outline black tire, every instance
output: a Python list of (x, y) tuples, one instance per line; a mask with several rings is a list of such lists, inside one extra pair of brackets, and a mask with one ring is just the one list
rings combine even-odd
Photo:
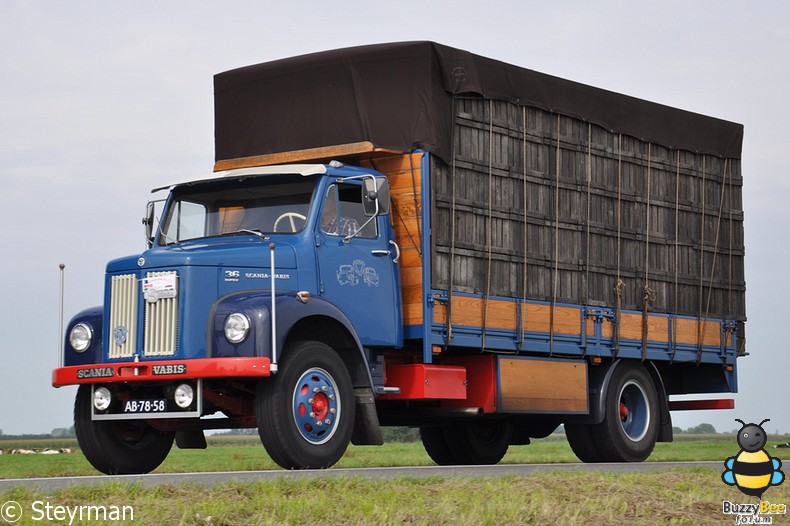
[(86, 458), (98, 471), (110, 475), (149, 473), (158, 467), (168, 455), (174, 440), (174, 433), (158, 431), (143, 420), (92, 421), (92, 385), (81, 385), (78, 390), (74, 410), (75, 430), (79, 445)]
[(605, 458), (598, 449), (593, 436), (592, 426), (588, 424), (565, 424), (565, 429), (566, 437), (572, 450), (581, 461), (587, 463), (595, 463), (604, 462)]
[(446, 431), (445, 426), (426, 426), (419, 429), (422, 442), (425, 449), (429, 456), (437, 465), (446, 466), (459, 464), (450, 447), (446, 439)]
[(620, 363), (612, 374), (606, 393), (603, 422), (592, 427), (592, 432), (595, 444), (606, 462), (642, 462), (652, 453), (658, 436), (660, 415), (657, 391), (650, 375), (641, 364), (629, 363)]
[(342, 360), (332, 348), (320, 342), (312, 341), (302, 341), (291, 344), (285, 349), (278, 373), (259, 382), (256, 395), (256, 417), (261, 442), (270, 456), (277, 464), (286, 469), (329, 468), (342, 457), (348, 447), (353, 429), (355, 411), (353, 387), (350, 376)]
[(465, 420), (450, 425), (445, 428), (445, 439), (453, 456), (459, 465), (490, 465), (497, 464), (506, 454), (511, 441), (513, 430), (512, 424), (506, 420)]

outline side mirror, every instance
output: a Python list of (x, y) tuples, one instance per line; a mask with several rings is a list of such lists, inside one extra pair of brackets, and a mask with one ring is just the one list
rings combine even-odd
[(371, 178), (367, 177), (363, 180), (362, 193), (362, 200), (365, 216), (370, 217), (377, 215), (385, 215), (389, 214), (390, 200), (390, 194), (388, 181), (386, 177), (377, 177)]
[(147, 202), (145, 217), (141, 220), (144, 226), (147, 248), (151, 248), (153, 246), (153, 242), (155, 231), (155, 224), (157, 213), (157, 207), (160, 211), (165, 200), (156, 200)]
[(155, 205), (153, 201), (147, 202), (146, 213), (142, 221), (145, 231), (145, 237), (148, 248), (151, 248), (153, 244), (153, 235), (154, 215)]

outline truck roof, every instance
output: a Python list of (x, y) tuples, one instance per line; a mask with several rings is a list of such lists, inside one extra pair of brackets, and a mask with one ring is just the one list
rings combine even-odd
[(212, 177), (192, 180), (160, 187), (153, 189), (152, 193), (180, 186), (186, 186), (233, 178), (238, 179), (286, 174), (307, 176), (331, 174), (347, 176), (373, 172), (373, 170), (351, 166), (345, 166), (341, 163), (333, 161), (329, 164), (284, 164), (233, 169), (215, 172)]
[(520, 106), (534, 107), (590, 122), (612, 131), (671, 148), (731, 158), (741, 158), (743, 125), (682, 110), (552, 76), (432, 42), (403, 42), (348, 48), (305, 55), (231, 70), (215, 76), (215, 135), (216, 161), (365, 141), (370, 141), (374, 146), (406, 152), (421, 147), (447, 161), (452, 158), (454, 101), (458, 97), (474, 97), (507, 101)]

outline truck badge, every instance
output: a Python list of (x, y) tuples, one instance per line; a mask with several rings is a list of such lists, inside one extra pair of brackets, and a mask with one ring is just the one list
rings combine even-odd
[(145, 263), (145, 261), (144, 257), (140, 257), (137, 262), (138, 266), (143, 267)]
[(120, 347), (126, 342), (128, 335), (128, 331), (127, 327), (123, 326), (118, 326), (113, 329), (113, 339), (116, 344)]
[(103, 367), (99, 368), (93, 368), (77, 369), (77, 379), (97, 378), (101, 378), (110, 377), (114, 376), (114, 367)]
[(174, 298), (177, 296), (177, 277), (175, 273), (168, 273), (154, 276), (150, 276), (141, 280), (144, 299), (148, 303), (156, 303), (159, 299)]

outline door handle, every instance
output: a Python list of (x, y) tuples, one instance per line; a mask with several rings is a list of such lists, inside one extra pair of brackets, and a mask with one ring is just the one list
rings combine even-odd
[[(372, 255), (381, 256), (388, 256), (393, 253), (391, 250), (383, 249), (370, 250)], [(393, 246), (395, 252), (395, 256), (392, 263), (397, 263), (400, 257), (400, 251), (399, 247), (395, 241), (390, 240), (389, 244)]]
[(394, 259), (393, 258), (393, 263), (397, 263), (400, 257), (400, 250), (398, 245), (395, 241), (391, 240), (389, 242), (393, 247), (396, 253), (396, 255)]

